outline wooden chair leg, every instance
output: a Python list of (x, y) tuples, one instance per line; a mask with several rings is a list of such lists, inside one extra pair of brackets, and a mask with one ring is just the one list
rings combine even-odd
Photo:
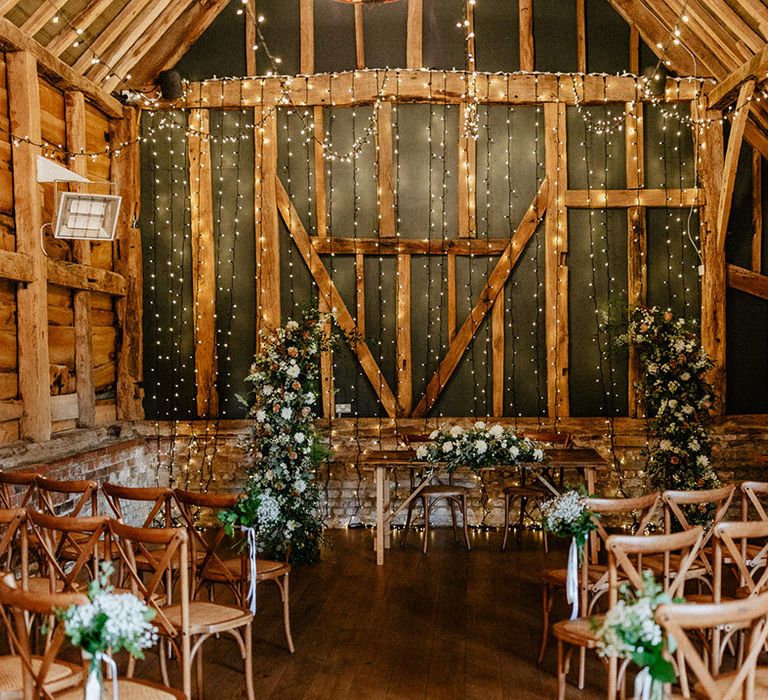
[(516, 538), (519, 543), (522, 537), (522, 533), (524, 528), (524, 523), (525, 515), (527, 504), (528, 499), (524, 496), (520, 498), (520, 512), (518, 522), (518, 529), (516, 534)]
[(160, 636), (158, 652), (161, 676), (163, 684), (170, 687), (167, 665), (167, 659), (168, 655), (166, 642), (165, 638), (161, 637)]
[(430, 507), (429, 498), (425, 496), (422, 498), (424, 514), (424, 530), (423, 549), (423, 553), (426, 554), (428, 546), (429, 526)]
[(542, 626), (542, 635), (538, 659), (538, 664), (542, 663), (544, 659), (548, 639), (549, 625), (549, 619), (554, 598), (548, 584), (543, 584)]
[(507, 545), (509, 530), (509, 515), (512, 503), (513, 497), (509, 494), (505, 494), (504, 505), (504, 533), (501, 548), (502, 551), (505, 551)]
[[(246, 691), (248, 700), (255, 700), (255, 694), (253, 672), (253, 655), (252, 622), (245, 627), (245, 660), (244, 658), (245, 671)], [(289, 641), (289, 648), (293, 653), (293, 644), (290, 638), (290, 627), (286, 623), (286, 630)], [(286, 594), (285, 598), (288, 599), (288, 584), (286, 575), (285, 580)]]
[(567, 660), (565, 655), (564, 644), (563, 640), (558, 640), (557, 663), (557, 680), (558, 686), (557, 693), (558, 700), (565, 700), (567, 669)]
[(467, 551), (471, 551), (471, 546), (469, 537), (468, 520), (468, 497), (465, 493), (462, 497), (462, 505), (463, 527), (465, 540)]
[(280, 590), (283, 606), (284, 630), (289, 651), (293, 654), (295, 649), (291, 634), (290, 613), (289, 584), (289, 575), (287, 572), (283, 578), (282, 586), (280, 586)]
[(456, 503), (453, 498), (449, 498), (448, 501), (451, 513), (452, 524), (455, 542), (458, 542), (457, 524), (456, 515)]
[(203, 650), (201, 646), (196, 655), (195, 665), (196, 667), (196, 687), (197, 697), (201, 700), (205, 697), (204, 686)]
[(581, 691), (585, 687), (586, 666), (586, 647), (579, 647), (579, 665), (578, 686)]
[(408, 506), (405, 524), (402, 538), (401, 539), (401, 547), (404, 547), (406, 545), (408, 534), (409, 534), (412, 522), (413, 508), (413, 501), (411, 501)]

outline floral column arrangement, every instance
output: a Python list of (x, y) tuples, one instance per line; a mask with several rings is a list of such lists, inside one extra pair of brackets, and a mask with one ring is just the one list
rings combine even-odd
[(314, 478), (317, 468), (330, 454), (315, 423), (319, 392), (320, 354), (333, 346), (333, 335), (327, 332), (329, 317), (308, 311), (300, 321), (291, 320), (273, 332), (262, 334), (260, 348), (246, 379), (252, 388), (246, 400), (248, 415), (255, 420), (248, 436), (241, 443), (248, 461), (248, 477), (244, 493), (234, 509), (220, 516), (230, 533), (235, 527), (254, 528), (260, 550), (278, 559), (289, 553), (292, 563), (318, 561), (323, 522), (320, 511), (320, 489)]
[(629, 327), (629, 342), (637, 349), (641, 368), (638, 387), (645, 404), (645, 411), (651, 432), (659, 440), (647, 454), (650, 479), (653, 488), (687, 490), (716, 488), (720, 484), (711, 465), (710, 410), (715, 401), (714, 388), (705, 378), (713, 363), (700, 345), (697, 336), (687, 329), (685, 319), (675, 319), (670, 311), (662, 311), (657, 308), (637, 307), (631, 313)]

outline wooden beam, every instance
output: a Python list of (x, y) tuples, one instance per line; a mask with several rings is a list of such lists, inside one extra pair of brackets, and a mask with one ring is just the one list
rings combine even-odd
[(73, 289), (100, 292), (114, 296), (124, 296), (126, 292), (125, 278), (117, 273), (92, 266), (62, 261), (51, 258), (46, 258), (45, 263), (47, 278), (49, 283)]
[(727, 264), (727, 285), (732, 288), (768, 301), (768, 275), (764, 275), (732, 264)]
[(566, 114), (563, 104), (547, 104), (544, 109), (545, 141), (546, 150), (545, 164), (549, 187), (545, 232), (545, 279), (546, 299), (545, 328), (547, 355), (548, 416), (556, 422), (569, 415), (569, 352), (568, 297), (568, 268), (567, 264), (568, 238), (566, 199), (567, 181)]
[(355, 254), (355, 288), (356, 310), (356, 323), (359, 334), (365, 338), (366, 330), (365, 297), (365, 270), (364, 265), (365, 261), (362, 253)]
[(65, 90), (73, 89), (83, 92), (90, 101), (108, 116), (119, 117), (122, 113), (122, 106), (119, 102), (106, 92), (92, 83), (48, 51), (36, 41), (22, 32), (11, 22), (4, 17), (0, 17), (0, 46), (11, 51), (20, 51), (27, 52), (36, 59), (39, 70), (45, 74), (55, 86)]
[(737, 111), (732, 123), (725, 159), (722, 184), (719, 199), (717, 213), (717, 236), (718, 248), (724, 250), (727, 225), (729, 220), (735, 182), (740, 154), (748, 113), (748, 104), (751, 99), (755, 85), (754, 81), (750, 80), (741, 87), (737, 104)]
[[(335, 398), (332, 351), (326, 351), (321, 354), (321, 385), (322, 411), (325, 418), (330, 419), (335, 416)], [(318, 299), (320, 313), (330, 313), (330, 309), (327, 304), (327, 300), (323, 298)], [(330, 336), (331, 330), (331, 322), (329, 321), (325, 324), (324, 329), (326, 336)]]
[[(319, 298), (325, 297), (326, 303), (333, 313), (341, 329), (349, 335), (357, 336), (357, 327), (323, 262), (315, 252), (298, 214), (290, 201), (288, 195), (279, 179), (275, 175), (275, 185), (277, 205), (284, 222), (288, 228), (291, 236), (317, 285)], [(353, 350), (356, 354), (363, 370), (388, 415), (393, 418), (397, 412), (397, 402), (393, 393), (364, 340), (361, 339), (354, 343)]]
[(67, 0), (48, 0), (37, 8), (23, 23), (20, 27), (21, 31), (31, 37), (38, 33), (44, 26), (56, 16), (61, 8), (65, 5)]
[(257, 73), (257, 28), (256, 5), (256, 0), (246, 0), (246, 9), (244, 21), (245, 41), (246, 74), (254, 77)]
[(187, 137), (187, 149), (189, 166), (193, 304), (195, 349), (195, 379), (197, 416), (203, 418), (217, 417), (218, 413), (218, 395), (216, 387), (217, 363), (216, 330), (216, 273), (211, 154), (210, 139), (201, 135), (211, 133), (208, 110), (191, 110), (189, 117), (189, 131)]
[(399, 416), (410, 416), (412, 409), (413, 394), (412, 387), (412, 375), (413, 369), (411, 339), (411, 256), (407, 254), (397, 256), (397, 312), (396, 335), (397, 399)]
[(45, 46), (53, 55), (59, 56), (72, 46), (74, 42), (79, 40), (78, 29), (84, 34), (88, 35), (92, 23), (101, 16), (110, 5), (113, 0), (90, 0), (82, 10), (67, 23), (61, 29)]
[(51, 432), (51, 408), (49, 388), (49, 371), (46, 261), (40, 242), (42, 204), (37, 177), (37, 162), (38, 148), (32, 144), (41, 142), (41, 117), (36, 56), (29, 52), (6, 53), (7, 81), (10, 126), (10, 134), (28, 137), (33, 143), (11, 141), (16, 242), (17, 252), (28, 256), (31, 264), (32, 280), (26, 285), (17, 289), (17, 332), (19, 392), (24, 406), (24, 414), (21, 419), (20, 430), (23, 437), (39, 442), (50, 440)]
[[(745, 127), (745, 137), (753, 148), (759, 152), (764, 158), (768, 158), (768, 137), (762, 129), (756, 125), (754, 121), (749, 118)], [(750, 117), (752, 114), (752, 109), (750, 109)]]
[(576, 0), (576, 30), (577, 52), (577, 61), (578, 71), (582, 73), (587, 73), (587, 54), (586, 31), (585, 0)]
[(328, 234), (327, 227), (328, 216), (327, 207), (326, 166), (323, 145), (325, 139), (323, 107), (314, 107), (314, 173), (315, 185), (314, 190), (316, 210), (317, 232), (317, 238), (326, 238)]
[(610, 190), (595, 189), (583, 190), (568, 190), (565, 194), (564, 203), (567, 208), (590, 208), (594, 209), (615, 208), (623, 208), (635, 206), (675, 208), (689, 208), (693, 206), (699, 206), (705, 203), (702, 191), (696, 188), (678, 189), (640, 189)]
[(762, 50), (729, 74), (708, 91), (707, 96), (708, 109), (722, 109), (735, 100), (744, 83), (751, 81), (764, 81), (768, 68), (768, 45)]
[(281, 321), (280, 278), (280, 246), (278, 212), (276, 202), (275, 182), (277, 175), (277, 124), (275, 111), (263, 112), (259, 109), (255, 109), (254, 124), (263, 123), (261, 127), (255, 129), (255, 156), (254, 183), (256, 279), (256, 326), (258, 346), (261, 331), (270, 331), (279, 328)]
[(454, 253), (449, 253), (446, 260), (447, 268), (446, 280), (447, 290), (447, 327), (449, 343), (453, 342), (456, 334), (457, 324), (457, 292), (456, 269), (456, 257)]
[[(75, 290), (73, 296), (74, 312), (76, 389), (78, 405), (77, 427), (91, 427), (95, 425), (95, 393), (90, 291)], [(76, 153), (87, 150), (86, 135), (86, 119), (84, 95), (80, 92), (67, 92), (65, 96), (65, 117), (67, 150)], [(91, 265), (91, 243), (87, 241), (75, 241), (72, 246), (74, 262), (84, 265)], [(80, 175), (87, 176), (87, 161), (82, 157), (75, 157), (68, 166)], [(77, 185), (72, 188), (78, 190)]]
[[(289, 87), (276, 76), (223, 81), (216, 79), (190, 83), (183, 102), (158, 102), (158, 108), (179, 108), (238, 109), (257, 106), (274, 107), (287, 98), (294, 107), (331, 105), (344, 106), (375, 103), (377, 98), (407, 102), (459, 104), (466, 101), (467, 78), (464, 72), (448, 71), (432, 71), (432, 85), (423, 70), (407, 69), (368, 69), (370, 70), (293, 77)], [(538, 75), (522, 74), (492, 74), (479, 72), (471, 77), (477, 85), (476, 94), (480, 104), (526, 104), (560, 102), (571, 105), (576, 103), (575, 88), (579, 104), (625, 103), (633, 100), (652, 101), (644, 92), (644, 82), (632, 76), (611, 76), (543, 73)], [(653, 101), (676, 102), (694, 100), (701, 93), (703, 81), (694, 79), (682, 81), (667, 79), (664, 95)]]
[(312, 237), (312, 245), (319, 254), (349, 254), (382, 255), (414, 254), (449, 255), (500, 255), (509, 243), (509, 237), (503, 238), (450, 239), (445, 238), (417, 239), (396, 237), (380, 238), (359, 238), (349, 237), (339, 238), (335, 237), (322, 239), (318, 237)]
[(709, 378), (720, 401), (715, 410), (718, 414), (723, 412), (726, 387), (725, 381), (726, 353), (725, 252), (718, 239), (718, 203), (723, 186), (724, 168), (724, 140), (721, 119), (722, 113), (718, 111), (705, 111), (703, 99), (699, 107), (698, 116), (709, 121), (708, 127), (699, 126), (699, 163), (698, 167), (701, 185), (708, 203), (700, 209), (700, 236), (703, 274), (701, 278), (701, 337), (702, 347), (713, 361), (714, 366)]
[(377, 131), (378, 135), (377, 150), (378, 216), (379, 226), (379, 237), (391, 237), (396, 235), (396, 227), (394, 171), (394, 154), (392, 124), (392, 103), (384, 102), (379, 105), (377, 116)]
[(458, 332), (450, 343), (447, 351), (435, 373), (431, 378), (425, 392), (412, 413), (412, 417), (424, 417), (436, 403), (443, 389), (449, 381), (474, 335), (508, 279), (511, 272), (536, 229), (539, 222), (546, 212), (549, 195), (549, 180), (545, 179), (533, 201), (524, 215), (516, 231), (509, 241), (508, 247), (500, 257), (485, 284), (476, 303)]
[(33, 282), (33, 270), (32, 261), (29, 255), (22, 253), (0, 250), (0, 279), (9, 280), (22, 283)]
[(423, 64), (422, 52), (423, 14), (423, 0), (408, 0), (407, 19), (407, 62), (406, 64), (409, 69), (420, 69)]
[(182, 57), (228, 4), (230, 0), (211, 0), (207, 3), (199, 2), (189, 3), (182, 15), (168, 28), (160, 41), (149, 47), (132, 68), (132, 84), (143, 87), (154, 81), (161, 71), (175, 66)]
[[(647, 249), (646, 208), (637, 204), (638, 197), (635, 204), (627, 208), (627, 300), (629, 309), (645, 304), (647, 299)], [(635, 102), (625, 105), (625, 142), (626, 182), (628, 187), (639, 190), (644, 186), (644, 145), (643, 104)], [(636, 349), (630, 344), (629, 351), (628, 374), (628, 409), (630, 417), (642, 414), (636, 387), (640, 374), (639, 358)]]
[(0, 422), (19, 419), (23, 416), (24, 412), (23, 404), (18, 401), (2, 401), (0, 404)]
[(314, 73), (314, 9), (313, 0), (300, 0), (300, 72), (306, 74), (310, 74)]
[[(477, 232), (476, 217), (476, 150), (477, 142), (467, 131), (467, 121), (471, 107), (469, 103), (464, 103), (459, 106), (458, 163), (457, 196), (458, 202), (458, 237), (475, 237)], [(469, 82), (474, 80), (472, 76), (468, 74), (467, 81)]]
[(754, 272), (761, 273), (762, 265), (763, 210), (762, 207), (762, 155), (754, 149), (752, 161), (752, 226), (753, 226), (751, 251), (752, 255), (752, 263), (751, 268)]
[(472, 72), (476, 70), (476, 51), (474, 24), (474, 4), (475, 0), (465, 0), (465, 15), (467, 24), (466, 29), (466, 70)]
[(518, 6), (519, 18), (519, 50), (520, 70), (530, 72), (534, 70), (534, 48), (533, 25), (533, 0), (519, 0)]
[(496, 298), (492, 308), (491, 323), (492, 351), (492, 400), (493, 404), (492, 411), (494, 417), (501, 417), (504, 413), (504, 384), (505, 334), (504, 314), (505, 308), (505, 297), (503, 289)]
[(364, 27), (363, 8), (362, 4), (354, 4), (354, 11), (355, 42), (356, 56), (356, 67), (361, 70), (365, 68), (364, 32)]
[(629, 62), (630, 72), (635, 75), (639, 75), (640, 71), (639, 61), (640, 59), (640, 36), (636, 26), (632, 25), (630, 28), (630, 37)]
[(116, 419), (133, 421), (143, 419), (143, 328), (142, 323), (143, 301), (143, 283), (141, 234), (138, 228), (140, 193), (140, 147), (136, 139), (138, 135), (138, 110), (126, 106), (123, 119), (110, 121), (111, 144), (128, 144), (111, 153), (110, 173), (116, 192), (123, 197), (118, 220), (117, 235), (114, 250), (114, 269), (125, 278), (125, 295), (117, 298), (115, 306), (120, 333), (117, 361), (116, 394)]

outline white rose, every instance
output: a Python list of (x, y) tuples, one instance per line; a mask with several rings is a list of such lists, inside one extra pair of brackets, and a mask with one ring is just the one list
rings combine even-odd
[(446, 453), (452, 451), (454, 446), (452, 441), (446, 441), (442, 446), (442, 451)]
[(428, 448), (424, 445), (422, 445), (417, 448), (416, 452), (416, 456), (418, 460), (424, 460), (427, 458)]
[(294, 484), (294, 488), (297, 493), (302, 493), (305, 491), (306, 487), (306, 483), (304, 480), (298, 479)]
[(435, 440), (438, 436), (439, 435), (439, 431), (437, 430), (435, 430), (430, 433), (429, 438), (431, 440)]
[(710, 461), (708, 457), (705, 455), (699, 455), (697, 458), (697, 463), (701, 466), (708, 466)]
[(295, 321), (291, 320), (286, 325), (286, 330), (291, 331), (297, 330), (299, 328), (299, 324)]
[(300, 432), (299, 432), (295, 434), (294, 439), (297, 444), (301, 444), (305, 442), (305, 437), (304, 433)]
[(671, 442), (668, 440), (662, 440), (659, 445), (660, 449), (664, 451), (670, 450), (672, 446)]
[(483, 454), (487, 451), (488, 445), (486, 441), (482, 440), (475, 441), (475, 447), (478, 454)]
[(265, 385), (262, 390), (262, 392), (265, 396), (269, 396), (273, 393), (274, 389), (271, 385)]
[(542, 449), (538, 448), (534, 450), (533, 455), (535, 461), (542, 461), (544, 457), (544, 454)]
[(512, 446), (510, 449), (510, 454), (513, 458), (517, 458), (520, 452), (520, 451), (517, 446)]
[(281, 411), (281, 417), (285, 420), (289, 420), (292, 416), (292, 409), (289, 407), (284, 407)]
[(474, 425), (474, 428), (481, 430), (485, 429), (485, 422), (481, 421), (477, 421)]
[(459, 426), (453, 426), (450, 430), (450, 432), (451, 436), (456, 437), (460, 436), (463, 432), (463, 429)]
[(256, 420), (261, 423), (263, 423), (266, 419), (266, 412), (262, 409), (261, 409), (256, 412)]
[(290, 378), (294, 379), (298, 377), (300, 373), (300, 368), (294, 363), (287, 368), (286, 373)]
[(493, 436), (494, 437), (500, 437), (504, 432), (504, 428), (500, 425), (496, 424), (490, 429), (489, 434)]

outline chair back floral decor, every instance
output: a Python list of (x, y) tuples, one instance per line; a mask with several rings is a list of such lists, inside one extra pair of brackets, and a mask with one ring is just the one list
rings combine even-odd
[(289, 553), (292, 563), (313, 562), (319, 560), (323, 523), (320, 507), (321, 492), (315, 477), (317, 468), (329, 457), (329, 449), (315, 423), (319, 397), (320, 355), (331, 348), (340, 332), (332, 327), (332, 316), (309, 310), (298, 321), (290, 320), (275, 331), (261, 334), (259, 349), (246, 379), (252, 388), (244, 402), (248, 407), (248, 416), (254, 420), (248, 436), (241, 443), (247, 459), (247, 480), (243, 494), (234, 508), (221, 514), (220, 518), (230, 534), (237, 527), (249, 528), (249, 537), (256, 536), (259, 550), (274, 558), (282, 558)]
[(576, 490), (571, 490), (545, 502), (541, 507), (543, 528), (559, 537), (571, 539), (567, 566), (566, 583), (566, 594), (568, 603), (572, 605), (571, 620), (576, 619), (579, 615), (579, 581), (578, 572), (585, 544), (591, 532), (597, 528), (596, 519), (600, 517), (588, 507), (585, 495)]

